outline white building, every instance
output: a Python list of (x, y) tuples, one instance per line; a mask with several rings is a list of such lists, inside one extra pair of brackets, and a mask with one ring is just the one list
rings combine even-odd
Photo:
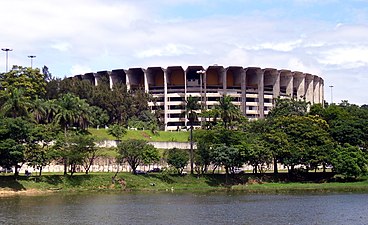
[(225, 67), (216, 65), (206, 68), (199, 66), (190, 66), (185, 69), (180, 66), (171, 66), (166, 68), (158, 67), (120, 69), (109, 71), (100, 71), (96, 73), (90, 73), (74, 76), (80, 79), (90, 80), (94, 85), (98, 85), (99, 79), (104, 76), (108, 78), (111, 89), (115, 83), (120, 82), (126, 85), (129, 90), (141, 88), (156, 98), (156, 104), (149, 102), (149, 106), (154, 110), (160, 108), (162, 111), (162, 116), (165, 126), (165, 130), (175, 130), (179, 127), (186, 126), (187, 120), (181, 116), (184, 109), (184, 102), (188, 96), (198, 97), (200, 101), (206, 108), (210, 108), (218, 103), (218, 101), (223, 94), (230, 95), (233, 99), (233, 103), (239, 107), (244, 115), (249, 118), (261, 118), (265, 117), (273, 106), (275, 97), (294, 97), (298, 99), (304, 98), (312, 104), (319, 103), (323, 103), (324, 97), (324, 83), (323, 79), (315, 75), (294, 71), (269, 68), (262, 69), (257, 67), (249, 67), (245, 68), (238, 66), (233, 66)]

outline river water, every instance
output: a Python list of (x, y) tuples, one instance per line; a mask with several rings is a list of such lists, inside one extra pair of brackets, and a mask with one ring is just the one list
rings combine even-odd
[(0, 224), (106, 224), (203, 224), (247, 224), (251, 225), (262, 224), (296, 224), (300, 225), (323, 224), (337, 224), (358, 225), (368, 224), (368, 194), (313, 194), (281, 195), (230, 193), (200, 193), (202, 194), (167, 192), (169, 193), (122, 193), (64, 194), (52, 194), (44, 196), (17, 196), (0, 198)]

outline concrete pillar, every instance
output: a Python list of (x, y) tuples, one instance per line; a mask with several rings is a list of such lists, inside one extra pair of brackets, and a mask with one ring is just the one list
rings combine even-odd
[(204, 110), (208, 109), (207, 108), (207, 96), (206, 98), (207, 94), (207, 71), (206, 69), (203, 75), (204, 87), (204, 97), (203, 95), (204, 99)]
[(305, 74), (301, 72), (293, 72), (293, 80), (294, 85), (293, 85), (297, 90), (297, 96), (292, 96), (299, 100), (300, 99), (304, 99), (305, 97)]
[(149, 92), (149, 88), (148, 79), (147, 70), (142, 68), (144, 79), (144, 89), (147, 94)]
[(111, 74), (113, 73), (109, 72), (108, 74), (109, 82), (109, 86), (111, 91), (113, 88), (114, 83), (113, 85), (113, 79)]
[[(187, 75), (188, 67), (186, 71), (184, 71), (184, 98), (186, 104), (187, 101)], [(187, 116), (185, 113), (185, 127), (187, 127)]]
[(294, 83), (293, 77), (291, 72), (289, 72), (287, 76), (288, 76), (288, 80), (287, 78), (288, 81), (286, 89), (286, 95), (291, 96), (289, 97), (293, 98), (293, 81)]
[(273, 93), (273, 98), (275, 99), (279, 97), (280, 93), (280, 80), (281, 72), (279, 71), (274, 71), (274, 78)]
[(306, 101), (312, 103), (313, 105), (313, 93), (314, 93), (313, 89), (314, 85), (313, 87), (313, 82), (314, 80), (312, 75), (310, 74), (305, 74), (305, 95)]
[(324, 81), (321, 77), (320, 79), (320, 87), (319, 85), (320, 89), (320, 101), (324, 107)]
[(98, 81), (101, 77), (100, 78), (100, 74), (96, 73), (93, 73), (94, 81), (94, 85), (97, 86), (98, 86)]
[(313, 101), (314, 105), (316, 103), (321, 103), (320, 100), (320, 80), (318, 76), (312, 76), (314, 77), (313, 80)]
[(258, 69), (257, 70), (256, 74), (257, 72), (258, 84), (258, 106), (259, 116), (260, 118), (264, 118), (264, 70)]
[(241, 70), (241, 110), (244, 116), (246, 116), (246, 74), (247, 68), (245, 68)]
[(131, 74), (129, 70), (124, 70), (126, 75), (126, 86), (128, 91), (131, 90)]
[(226, 94), (227, 90), (227, 84), (226, 77), (228, 68), (224, 69), (222, 69), (221, 72), (220, 71), (223, 87), (223, 93)]
[(168, 97), (167, 92), (168, 86), (167, 88), (168, 84), (167, 79), (168, 74), (167, 73), (167, 69), (163, 69), (164, 75), (164, 126), (165, 131), (167, 131), (168, 115)]

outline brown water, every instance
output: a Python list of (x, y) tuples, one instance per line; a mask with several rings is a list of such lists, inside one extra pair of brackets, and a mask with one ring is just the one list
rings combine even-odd
[(175, 193), (142, 193), (104, 194), (100, 193), (88, 194), (55, 194), (44, 196), (20, 196), (4, 198), (0, 198), (0, 224), (138, 224), (262, 224), (350, 224), (368, 224), (368, 194), (288, 195), (253, 195), (237, 193), (181, 194)]

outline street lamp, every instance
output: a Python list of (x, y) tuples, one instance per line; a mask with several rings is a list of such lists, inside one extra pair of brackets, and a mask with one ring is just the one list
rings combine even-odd
[(331, 90), (331, 97), (330, 95), (331, 99), (331, 104), (333, 104), (333, 87), (335, 86), (331, 85), (329, 86)]
[(34, 55), (29, 55), (28, 58), (30, 58), (31, 62), (31, 69), (33, 66), (33, 58), (37, 57)]
[(8, 52), (14, 50), (12, 49), (6, 48), (2, 48), (1, 50), (6, 52), (6, 72), (8, 72)]

